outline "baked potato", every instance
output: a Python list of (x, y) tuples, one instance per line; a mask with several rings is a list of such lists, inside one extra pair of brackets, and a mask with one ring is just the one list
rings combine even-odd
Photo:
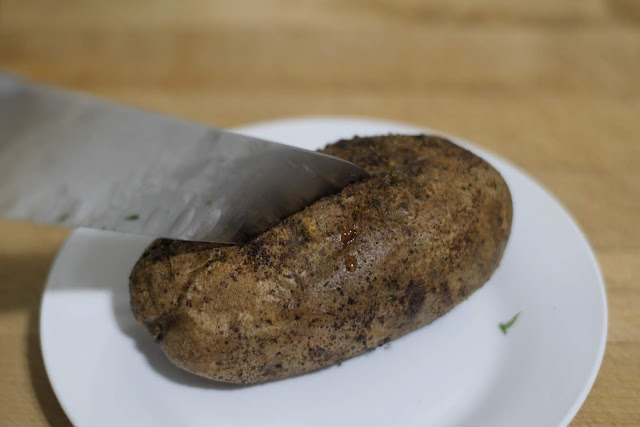
[(135, 265), (130, 277), (131, 306), (136, 320), (151, 334), (174, 364), (198, 375), (222, 382), (246, 384), (275, 380), (320, 369), (368, 351), (433, 321), (466, 298), (487, 281), (500, 262), (511, 229), (512, 205), (509, 189), (500, 174), (481, 158), (443, 138), (435, 136), (388, 135), (339, 141), (321, 151), (356, 163), (367, 170), (371, 177), (343, 188), (338, 194), (325, 197), (286, 219), (244, 245), (231, 246), (161, 239), (154, 242)]

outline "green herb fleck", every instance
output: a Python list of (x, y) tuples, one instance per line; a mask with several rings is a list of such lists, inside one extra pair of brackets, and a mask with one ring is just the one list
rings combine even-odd
[(216, 258), (215, 257), (211, 257), (209, 258), (197, 266), (192, 270), (191, 269), (190, 273), (198, 270), (206, 266), (212, 261)]
[(57, 218), (57, 222), (60, 223), (62, 223), (66, 221), (70, 216), (70, 214), (68, 213), (63, 213)]
[(224, 223), (226, 224), (223, 224), (223, 228), (225, 229), (229, 229), (230, 227), (228, 223)]
[(210, 206), (208, 207), (212, 206), (212, 200), (208, 200), (207, 202), (206, 200), (206, 206)]
[(137, 214), (133, 214), (128, 216), (125, 218), (127, 221), (134, 221), (139, 219), (141, 217)]
[(521, 313), (522, 312), (519, 312), (511, 318), (508, 322), (504, 323), (500, 323), (499, 326), (500, 330), (506, 335), (508, 330), (516, 321)]
[(387, 301), (394, 301), (398, 298), (394, 295), (391, 295), (387, 297), (386, 300)]

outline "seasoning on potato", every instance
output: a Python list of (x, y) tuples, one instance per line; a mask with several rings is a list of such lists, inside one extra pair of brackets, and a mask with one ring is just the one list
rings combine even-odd
[(439, 136), (388, 135), (339, 141), (321, 151), (354, 162), (367, 170), (371, 177), (344, 188), (340, 193), (321, 199), (243, 245), (231, 246), (160, 239), (154, 242), (141, 257), (130, 275), (131, 304), (136, 320), (147, 329), (173, 363), (186, 370), (217, 381), (241, 384), (259, 383), (314, 371), (363, 353), (425, 325), (452, 309), (486, 282), (500, 262), (511, 229), (512, 205), (509, 189), (500, 174), (481, 158)]

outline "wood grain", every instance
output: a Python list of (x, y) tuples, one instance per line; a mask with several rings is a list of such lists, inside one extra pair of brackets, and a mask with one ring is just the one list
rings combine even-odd
[[(488, 1), (404, 0), (234, 0), (136, 1), (0, 0), (0, 67), (50, 83), (81, 90), (145, 108), (223, 126), (294, 115), (331, 114), (369, 116), (400, 120), (442, 130), (473, 140), (517, 164), (549, 188), (574, 215), (594, 247), (606, 280), (610, 312), (608, 347), (595, 386), (571, 425), (578, 426), (640, 426), (640, 247), (640, 127), (640, 2), (634, 0)], [(0, 220), (0, 425), (69, 425), (50, 387), (42, 362), (38, 333), (38, 306), (47, 271), (68, 230)]]

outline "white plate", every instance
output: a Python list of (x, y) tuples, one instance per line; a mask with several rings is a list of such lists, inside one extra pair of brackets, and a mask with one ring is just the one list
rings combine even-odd
[[(41, 343), (46, 368), (57, 397), (72, 422), (79, 426), (151, 425), (156, 426), (463, 426), (554, 426), (567, 424), (579, 409), (594, 381), (603, 356), (607, 327), (607, 307), (603, 281), (594, 255), (581, 231), (560, 204), (536, 182), (501, 158), (454, 138), (492, 163), (502, 173), (511, 190), (514, 204), (513, 230), (502, 263), (488, 283), (467, 300), (436, 322), (374, 351), (319, 372), (257, 386), (233, 387), (212, 383), (175, 368), (132, 317), (129, 306), (128, 273), (150, 239), (82, 229), (72, 233), (59, 254), (49, 276), (41, 308)], [(240, 130), (254, 135), (312, 149), (341, 138), (390, 132), (417, 133), (426, 129), (378, 120), (339, 118), (304, 118), (255, 124)], [(519, 312), (523, 313), (505, 336), (497, 325)]]

